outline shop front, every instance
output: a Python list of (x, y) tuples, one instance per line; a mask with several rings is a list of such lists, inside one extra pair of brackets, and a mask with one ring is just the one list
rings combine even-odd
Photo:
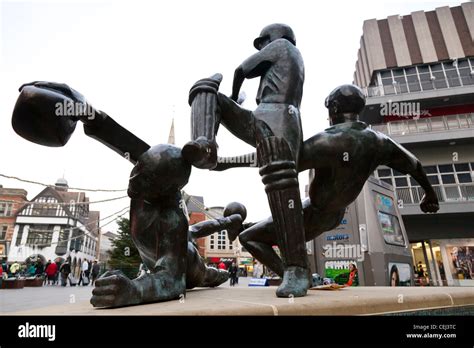
[(415, 284), (423, 286), (429, 285), (436, 286), (474, 286), (474, 239), (442, 239), (438, 240), (427, 240), (410, 244), (414, 262)]

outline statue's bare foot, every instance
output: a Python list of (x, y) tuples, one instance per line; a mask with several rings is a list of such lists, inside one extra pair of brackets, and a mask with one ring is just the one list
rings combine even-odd
[(104, 273), (104, 275), (95, 282), (95, 287), (93, 290), (93, 295), (90, 301), (94, 307), (112, 308), (138, 304), (142, 302), (141, 294), (136, 283), (131, 280), (120, 271), (111, 271)]
[(310, 284), (309, 269), (295, 266), (291, 266), (284, 270), (283, 280), (276, 292), (277, 297), (301, 297), (306, 295), (307, 291), (310, 287), (311, 283)]

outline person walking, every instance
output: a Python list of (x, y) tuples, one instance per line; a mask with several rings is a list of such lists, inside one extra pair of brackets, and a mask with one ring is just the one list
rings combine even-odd
[(67, 284), (71, 270), (71, 266), (68, 258), (61, 266), (59, 270), (60, 271), (61, 285), (61, 286), (65, 287)]
[(100, 271), (100, 265), (97, 260), (94, 260), (94, 261), (91, 268), (91, 277), (92, 277), (91, 281), (91, 285), (93, 286), (95, 282), (99, 275)]
[(54, 285), (57, 271), (58, 271), (57, 265), (55, 262), (51, 262), (51, 260), (48, 261), (49, 265), (46, 268), (45, 273), (46, 271), (47, 279), (47, 283), (50, 285)]
[(49, 259), (44, 267), (44, 285), (47, 285), (48, 283), (48, 278), (46, 273), (46, 269), (48, 268), (51, 263), (51, 259), (50, 261)]
[(36, 268), (34, 264), (32, 263), (28, 266), (27, 271), (27, 276), (30, 277), (34, 277), (36, 274)]
[(35, 276), (38, 277), (39, 277), (43, 276), (45, 269), (43, 264), (40, 259), (38, 259), (35, 266)]
[(21, 268), (20, 264), (18, 262), (14, 262), (9, 268), (9, 272), (12, 277), (16, 277), (19, 273)]
[(232, 263), (228, 270), (229, 274), (230, 282), (230, 286), (235, 286), (235, 285), (238, 281), (238, 269), (235, 263)]
[(55, 261), (57, 268), (57, 272), (55, 276), (54, 284), (57, 285), (60, 283), (60, 273), (59, 271), (62, 264), (60, 261), (60, 259), (56, 260), (58, 261)]
[(82, 264), (80, 278), (78, 284), (79, 285), (81, 285), (82, 283), (83, 286), (88, 285), (89, 281), (89, 264), (87, 260), (85, 259)]
[(218, 265), (218, 269), (221, 270), (225, 270), (227, 269), (225, 263), (221, 261)]

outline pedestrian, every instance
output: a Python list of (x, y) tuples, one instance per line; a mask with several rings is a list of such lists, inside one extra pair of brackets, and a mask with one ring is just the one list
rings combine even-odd
[(355, 263), (350, 263), (349, 267), (349, 271), (350, 271), (348, 280), (346, 284), (344, 285), (349, 286), (358, 286), (358, 271), (357, 267)]
[(40, 259), (38, 257), (38, 259), (35, 266), (35, 276), (38, 277), (42, 276), (44, 273), (44, 266)]
[(94, 260), (93, 264), (92, 265), (91, 275), (92, 277), (91, 285), (93, 286), (95, 282), (99, 275), (100, 271), (100, 265), (97, 260)]
[(21, 267), (19, 263), (18, 262), (14, 262), (9, 268), (9, 270), (10, 276), (15, 277), (18, 275), (19, 275)]
[(230, 286), (235, 286), (236, 283), (238, 283), (238, 269), (235, 263), (232, 263), (228, 270), (230, 279)]
[(65, 287), (67, 284), (71, 270), (71, 266), (68, 258), (61, 266), (59, 270), (60, 275), (61, 279), (61, 286)]
[(30, 277), (34, 277), (36, 273), (36, 268), (34, 264), (32, 263), (28, 266), (27, 271), (27, 276)]
[(58, 285), (60, 281), (59, 277), (60, 279), (60, 273), (59, 271), (62, 264), (60, 261), (59, 257), (55, 262), (57, 267), (57, 271), (58, 270), (55, 276), (55, 282), (53, 282), (57, 285)]
[(1, 264), (0, 267), (2, 267), (3, 271), (3, 272), (5, 275), (6, 277), (8, 274), (8, 265), (5, 259), (4, 259)]
[(57, 266), (55, 262), (51, 262), (51, 260), (49, 260), (48, 263), (49, 265), (47, 266), (45, 271), (47, 276), (47, 283), (50, 285), (54, 285), (57, 272), (58, 271)]
[(47, 285), (48, 283), (48, 278), (46, 272), (46, 270), (49, 266), (51, 264), (51, 260), (48, 260), (44, 267), (44, 273), (43, 271), (44, 279), (44, 285)]
[(3, 267), (1, 263), (0, 265), (0, 289), (2, 288), (3, 274)]
[(82, 264), (80, 278), (78, 284), (79, 286), (82, 283), (83, 286), (88, 285), (89, 281), (89, 264), (87, 260), (85, 258)]

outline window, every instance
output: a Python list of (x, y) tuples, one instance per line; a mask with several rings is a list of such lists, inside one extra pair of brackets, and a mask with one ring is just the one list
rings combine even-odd
[(12, 203), (0, 203), (0, 216), (11, 216), (12, 214)]
[(379, 224), (381, 228), (384, 239), (387, 244), (392, 244), (396, 245), (405, 246), (405, 242), (401, 228), (396, 212), (394, 204), (393, 199), (385, 195), (373, 191)]
[(408, 181), (406, 177), (402, 177), (398, 178), (395, 178), (395, 181), (396, 187), (407, 187), (408, 185)]
[(467, 173), (463, 173), (461, 174), (457, 174), (459, 183), (471, 183), (472, 181), (472, 179), (471, 174)]
[(454, 184), (455, 182), (455, 178), (453, 174), (448, 174), (446, 175), (441, 175), (443, 184)]
[(210, 248), (211, 250), (215, 249), (215, 246), (214, 235), (211, 235), (210, 238)]
[(228, 233), (224, 230), (225, 231), (220, 231), (217, 235), (218, 240), (217, 241), (217, 248), (218, 250), (222, 250), (226, 249), (226, 233)]
[(453, 169), (453, 165), (451, 164), (447, 164), (449, 165), (440, 165), (438, 166), (439, 168), (440, 173), (450, 173), (454, 171)]
[(391, 169), (378, 169), (378, 176), (381, 177), (386, 177), (391, 176)]
[(5, 240), (6, 238), (6, 234), (8, 229), (8, 225), (4, 225), (0, 226), (0, 240)]
[(460, 164), (456, 164), (454, 165), (456, 172), (463, 172), (465, 171), (469, 172), (470, 168), (469, 170), (469, 164), (467, 163), (462, 163)]
[(439, 184), (439, 180), (437, 175), (428, 175), (428, 179), (431, 184), (433, 185), (437, 185)]
[(17, 246), (18, 246), (22, 243), (21, 242), (23, 235), (24, 229), (24, 225), (19, 225), (18, 233), (17, 234), (17, 238), (15, 244)]
[(427, 174), (431, 174), (439, 172), (437, 170), (437, 166), (424, 166), (423, 168)]
[(57, 246), (62, 247), (66, 247), (68, 243), (69, 232), (70, 232), (69, 228), (67, 229), (62, 228), (59, 235), (59, 239), (58, 244)]
[(404, 246), (405, 244), (403, 236), (399, 222), (396, 216), (379, 211), (378, 216), (379, 222), (382, 229), (383, 236), (386, 243)]
[(57, 200), (53, 197), (39, 197), (31, 207), (32, 207), (31, 215), (36, 216), (56, 216), (57, 214), (58, 207)]
[(31, 225), (29, 230), (26, 245), (36, 245), (42, 247), (50, 246), (52, 241), (53, 229), (54, 226), (50, 225)]

